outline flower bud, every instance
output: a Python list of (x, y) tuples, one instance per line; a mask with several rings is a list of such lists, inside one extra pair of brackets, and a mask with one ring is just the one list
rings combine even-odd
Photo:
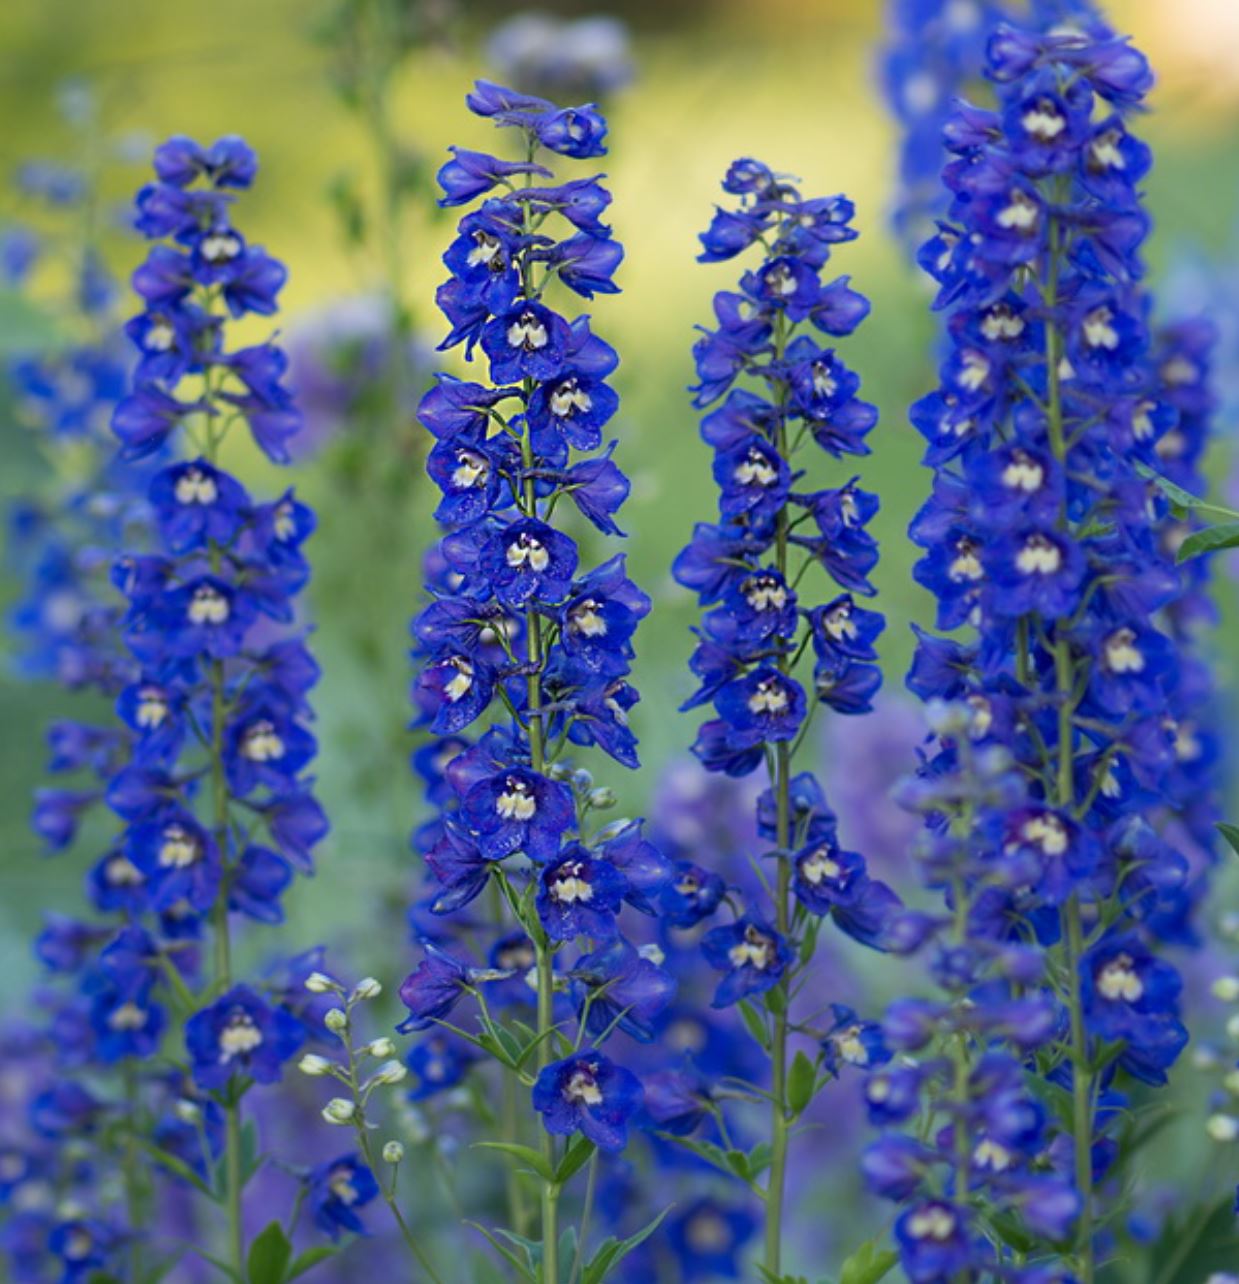
[(1239, 1014), (1235, 1014), (1229, 1019), (1226, 1026), (1227, 1035), (1233, 1041), (1239, 1043)]
[(1206, 1132), (1213, 1141), (1220, 1143), (1228, 1143), (1239, 1139), (1239, 1118), (1221, 1113), (1217, 1113), (1210, 1116), (1206, 1123)]
[(304, 983), (305, 989), (311, 993), (320, 994), (340, 990), (339, 984), (334, 979), (321, 972), (315, 971), (308, 976)]
[(356, 1115), (356, 1107), (354, 1102), (344, 1098), (337, 1097), (331, 1099), (323, 1109), (321, 1113), (324, 1120), (331, 1124), (342, 1125), (351, 1123)]
[(334, 1008), (328, 1011), (323, 1018), (325, 1026), (331, 1031), (338, 1034), (348, 1027), (348, 1017), (342, 1009)]
[(174, 1107), (174, 1113), (178, 1120), (189, 1125), (196, 1125), (202, 1117), (201, 1107), (195, 1102), (189, 1099), (182, 1098), (177, 1100)]
[(657, 966), (661, 966), (665, 961), (665, 952), (656, 941), (638, 946), (638, 953), (641, 958), (651, 962)]
[(571, 782), (574, 788), (580, 792), (584, 792), (590, 789), (593, 783), (593, 778), (591, 773), (585, 768), (579, 768), (572, 771), (571, 776)]
[(408, 1073), (407, 1067), (398, 1060), (390, 1060), (383, 1063), (375, 1072), (371, 1079), (371, 1083), (389, 1085), (398, 1083), (407, 1077)]
[(359, 1000), (368, 1000), (378, 997), (382, 991), (382, 984), (375, 977), (365, 977), (354, 988), (352, 998)]
[(1229, 1072), (1226, 1076), (1223, 1081), (1224, 1086), (1227, 1092), (1233, 1096), (1239, 1097), (1239, 1068)]
[(1211, 986), (1212, 995), (1221, 1001), (1230, 1003), (1239, 1000), (1239, 976), (1227, 975), (1215, 979)]
[(591, 790), (588, 796), (588, 803), (591, 808), (597, 810), (605, 810), (614, 807), (618, 801), (615, 792), (608, 787), (600, 787)]
[(395, 1045), (391, 1038), (384, 1036), (374, 1039), (358, 1048), (359, 1055), (366, 1055), (378, 1058), (389, 1057), (395, 1053)]
[(396, 1140), (391, 1140), (385, 1143), (382, 1152), (382, 1158), (386, 1163), (394, 1165), (401, 1162), (405, 1154), (405, 1149), (402, 1143)]
[(298, 1067), (301, 1072), (307, 1075), (317, 1077), (326, 1075), (330, 1073), (335, 1064), (329, 1059), (318, 1054), (308, 1053), (299, 1060)]

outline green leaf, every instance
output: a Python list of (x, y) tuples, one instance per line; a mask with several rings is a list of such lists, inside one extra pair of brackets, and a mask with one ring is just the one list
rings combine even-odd
[(600, 1284), (615, 1266), (653, 1234), (671, 1210), (672, 1205), (668, 1205), (646, 1226), (625, 1240), (619, 1241), (612, 1237), (604, 1241), (584, 1270), (582, 1276), (583, 1284)]
[(1226, 841), (1234, 852), (1239, 856), (1239, 826), (1230, 823), (1222, 822), (1217, 822), (1216, 827)]
[(770, 1143), (760, 1142), (753, 1146), (748, 1155), (748, 1170), (750, 1175), (754, 1180), (767, 1170), (771, 1164), (773, 1152)]
[(240, 1143), (241, 1169), (241, 1185), (243, 1190), (262, 1165), (266, 1158), (259, 1152), (259, 1140), (257, 1126), (254, 1120), (249, 1120), (242, 1125)]
[(868, 1240), (843, 1262), (841, 1269), (839, 1284), (877, 1284), (894, 1266), (898, 1260), (898, 1254), (892, 1250), (879, 1248), (877, 1240)]
[(521, 1260), (515, 1252), (504, 1244), (486, 1228), (478, 1223), (469, 1221), (464, 1223), (478, 1231), (504, 1260), (516, 1270), (520, 1278), (528, 1284), (538, 1284), (538, 1280), (531, 1266)]
[(767, 991), (764, 996), (764, 1000), (767, 1010), (777, 1017), (786, 1011), (787, 1002), (785, 986), (781, 984)]
[(817, 1074), (815, 1065), (802, 1050), (798, 1049), (788, 1075), (787, 1088), (788, 1103), (794, 1115), (799, 1116), (813, 1099), (817, 1081)]
[(1180, 509), (1189, 510), (1201, 505), (1204, 501), (1180, 487), (1142, 462), (1137, 461), (1134, 467), (1140, 476), (1156, 485), (1170, 501)]
[(1203, 1205), (1186, 1210), (1182, 1216), (1171, 1218), (1149, 1253), (1147, 1284), (1183, 1284), (1206, 1280), (1212, 1273), (1232, 1270), (1239, 1259), (1239, 1240), (1233, 1208), (1233, 1196), (1226, 1196), (1214, 1205)]
[(549, 1183), (554, 1184), (556, 1179), (554, 1171), (540, 1151), (532, 1147), (515, 1143), (482, 1141), (474, 1143), (475, 1148), (493, 1149), (508, 1154), (524, 1163), (541, 1178)]
[(335, 1255), (338, 1250), (337, 1246), (330, 1244), (323, 1244), (310, 1247), (299, 1254), (290, 1264), (285, 1277), (286, 1281), (291, 1281), (301, 1276), (317, 1265)]
[(272, 1220), (251, 1243), (247, 1259), (247, 1273), (249, 1284), (283, 1284), (286, 1270), (292, 1256), (292, 1246), (280, 1222)]
[(1177, 560), (1180, 564), (1193, 558), (1210, 552), (1239, 547), (1239, 522), (1232, 522), (1210, 527), (1192, 533), (1180, 546), (1177, 553)]
[(742, 1019), (750, 1035), (764, 1050), (769, 1051), (770, 1039), (765, 1020), (752, 1003), (747, 1000), (741, 1000), (738, 1005)]
[(150, 1155), (153, 1160), (163, 1168), (184, 1180), (214, 1202), (219, 1202), (218, 1196), (193, 1168), (178, 1156), (162, 1149), (149, 1142), (139, 1134), (134, 1134), (133, 1141)]
[(556, 1185), (562, 1186), (588, 1162), (594, 1153), (596, 1148), (593, 1142), (584, 1137), (578, 1137), (569, 1146), (555, 1171), (554, 1180)]

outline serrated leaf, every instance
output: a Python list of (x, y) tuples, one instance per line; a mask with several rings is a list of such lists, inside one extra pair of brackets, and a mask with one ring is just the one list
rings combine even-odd
[(583, 1271), (583, 1284), (601, 1284), (615, 1266), (653, 1234), (672, 1209), (670, 1205), (664, 1209), (646, 1226), (623, 1241), (610, 1238), (603, 1243)]
[(540, 1177), (549, 1183), (555, 1184), (555, 1173), (540, 1151), (532, 1147), (515, 1143), (487, 1141), (475, 1142), (473, 1147), (497, 1150), (520, 1160), (527, 1165)]
[(1181, 564), (1198, 556), (1239, 546), (1239, 522), (1229, 522), (1206, 528), (1195, 532), (1182, 542), (1177, 553), (1177, 562)]
[(1239, 826), (1225, 822), (1217, 822), (1216, 828), (1234, 852), (1239, 856)]
[(285, 1273), (292, 1256), (292, 1246), (280, 1222), (272, 1220), (251, 1243), (246, 1264), (248, 1284), (283, 1284)]
[(335, 1255), (338, 1250), (337, 1246), (329, 1244), (311, 1246), (299, 1254), (293, 1260), (288, 1269), (286, 1276), (286, 1281), (291, 1281), (298, 1278), (322, 1262)]
[(898, 1260), (898, 1254), (892, 1250), (880, 1248), (876, 1240), (869, 1240), (864, 1243), (850, 1256), (843, 1262), (840, 1273), (839, 1284), (876, 1284), (894, 1267)]
[(798, 1049), (788, 1075), (787, 1086), (788, 1103), (794, 1115), (799, 1116), (813, 1099), (817, 1081), (817, 1074), (815, 1065), (802, 1050)]
[(568, 1148), (555, 1171), (554, 1178), (555, 1184), (562, 1186), (590, 1160), (596, 1149), (594, 1143), (583, 1137), (577, 1137)]

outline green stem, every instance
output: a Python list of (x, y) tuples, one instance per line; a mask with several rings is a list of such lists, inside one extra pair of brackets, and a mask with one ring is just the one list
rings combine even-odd
[[(1095, 1271), (1093, 1226), (1092, 1153), (1092, 1080), (1088, 1037), (1084, 1022), (1080, 970), (1084, 943), (1079, 895), (1073, 894), (1060, 913), (1066, 972), (1066, 998), (1070, 1023), (1070, 1055), (1072, 1066), (1072, 1122), (1075, 1179), (1081, 1203), (1076, 1246), (1081, 1284), (1093, 1284)], [(1065, 435), (1061, 384), (1062, 336), (1051, 315), (1057, 306), (1063, 234), (1056, 220), (1050, 228), (1050, 258), (1044, 295), (1046, 307), (1047, 428), (1052, 450), (1059, 465), (1066, 470), (1068, 449)], [(1075, 677), (1070, 640), (1056, 632), (1053, 648), (1058, 706), (1058, 753), (1054, 794), (1057, 807), (1069, 812), (1074, 802), (1074, 747)], [(1069, 527), (1065, 511), (1059, 517), (1060, 529)]]
[(142, 1280), (142, 1243), (139, 1230), (145, 1223), (145, 1204), (139, 1153), (137, 1142), (138, 1124), (137, 1118), (139, 1089), (136, 1064), (132, 1058), (126, 1058), (123, 1064), (124, 1095), (126, 1108), (126, 1130), (122, 1160), (123, 1179), (129, 1234), (129, 1277), (136, 1282)]
[[(776, 1001), (771, 1044), (771, 1162), (765, 1190), (764, 1267), (774, 1278), (781, 1276), (782, 1223), (790, 1133), (790, 1111), (787, 1099), (788, 1009), (791, 999), (791, 977), (785, 975), (772, 993)], [(790, 892), (791, 872), (788, 850), (791, 844), (790, 801), (791, 749), (787, 741), (780, 741), (775, 748), (775, 777), (772, 783), (776, 805), (777, 874), (774, 895), (775, 926), (782, 939), (788, 939), (790, 926)], [(789, 516), (785, 506), (777, 514), (775, 549), (777, 569), (786, 582), (788, 559)], [(780, 454), (787, 459), (787, 433), (783, 405), (787, 397), (784, 389), (780, 396), (776, 446)], [(775, 337), (775, 360), (781, 360), (787, 339), (782, 316)], [(786, 652), (780, 652), (777, 668), (786, 677), (792, 664)]]

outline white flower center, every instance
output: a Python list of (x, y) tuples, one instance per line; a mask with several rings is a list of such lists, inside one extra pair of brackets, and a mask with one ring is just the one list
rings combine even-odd
[(473, 684), (473, 667), (469, 660), (460, 656), (454, 656), (447, 663), (456, 670), (455, 675), (444, 685), (444, 692), (449, 702), (455, 703), (462, 699), (470, 690)]
[(764, 488), (771, 486), (776, 482), (778, 475), (777, 471), (760, 451), (751, 448), (746, 456), (735, 469), (733, 476), (741, 485), (746, 486), (755, 484)]
[(1068, 833), (1060, 818), (1051, 814), (1042, 814), (1026, 820), (1021, 828), (1022, 837), (1028, 842), (1038, 846), (1046, 856), (1061, 856), (1067, 851), (1069, 844)]
[(219, 1036), (220, 1058), (223, 1063), (236, 1057), (250, 1053), (263, 1044), (263, 1036), (247, 1013), (238, 1013), (231, 1017)]
[(983, 568), (974, 544), (966, 539), (960, 539), (956, 545), (954, 558), (948, 568), (948, 576), (953, 582), (978, 581), (983, 578)]
[(983, 353), (973, 350), (967, 350), (962, 355), (962, 368), (957, 381), (962, 388), (969, 392), (975, 393), (984, 385), (991, 371), (991, 365), (988, 359)]
[(482, 265), (495, 269), (501, 269), (503, 265), (500, 255), (501, 243), (499, 239), (486, 232), (480, 230), (473, 233), (474, 246), (467, 255), (467, 265), (471, 267)]
[(539, 573), (545, 570), (549, 563), (549, 554), (544, 545), (533, 536), (522, 533), (517, 540), (508, 546), (506, 553), (507, 564), (514, 569), (527, 565), (532, 570)]
[(1111, 1001), (1120, 1001), (1131, 1003), (1138, 1001), (1144, 995), (1144, 986), (1136, 972), (1131, 957), (1121, 954), (1104, 966), (1097, 976), (1097, 988), (1104, 998)]
[(348, 1167), (341, 1166), (331, 1170), (327, 1184), (333, 1195), (346, 1206), (350, 1207), (357, 1202), (358, 1193), (352, 1179), (352, 1172)]
[(788, 694), (783, 684), (774, 678), (761, 680), (747, 702), (748, 708), (753, 714), (768, 713), (777, 714), (785, 711), (789, 704)]
[(1114, 317), (1110, 308), (1103, 305), (1090, 312), (1085, 318), (1082, 326), (1086, 343), (1092, 348), (1104, 348), (1108, 351), (1114, 351), (1119, 345), (1119, 335), (1113, 324)]
[(201, 856), (201, 848), (198, 839), (181, 825), (174, 824), (165, 827), (158, 855), (158, 864), (163, 868), (183, 869), (193, 865)]
[(749, 606), (755, 611), (780, 610), (785, 606), (787, 599), (787, 591), (784, 585), (772, 576), (758, 576), (745, 581), (742, 587), (742, 593)]
[(1005, 1171), (1012, 1165), (1013, 1155), (1006, 1147), (991, 1139), (987, 1138), (981, 1141), (974, 1150), (974, 1162), (977, 1167), (996, 1172)]
[(452, 486), (457, 489), (467, 489), (484, 486), (489, 478), (489, 462), (484, 455), (461, 448), (456, 454), (456, 464), (451, 477)]
[(1026, 328), (1024, 320), (1008, 306), (1004, 304), (997, 304), (986, 312), (982, 320), (981, 329), (985, 338), (991, 341), (1002, 339), (1013, 339), (1019, 337)]
[(167, 351), (173, 346), (176, 333), (174, 327), (165, 319), (161, 317), (154, 321), (148, 329), (146, 337), (146, 347), (151, 350), (160, 352)]
[(827, 880), (834, 882), (841, 877), (842, 867), (834, 860), (830, 848), (821, 845), (800, 862), (800, 871), (806, 881), (816, 886)]
[(696, 1253), (717, 1255), (730, 1247), (733, 1239), (728, 1223), (722, 1218), (712, 1212), (706, 1211), (697, 1214), (691, 1218), (685, 1230), (686, 1241)]
[(169, 706), (162, 692), (156, 688), (144, 688), (139, 691), (136, 718), (139, 727), (146, 729), (158, 727), (164, 722), (169, 712)]
[(849, 603), (843, 601), (822, 615), (822, 626), (827, 635), (835, 640), (854, 639), (858, 636), (858, 629), (852, 618), (852, 609)]
[(1021, 232), (1030, 232), (1037, 226), (1040, 216), (1039, 206), (1023, 191), (1017, 189), (1012, 192), (1010, 202), (998, 213), (996, 220), (999, 226), (1005, 229)]
[(215, 264), (228, 261), (237, 257), (241, 248), (239, 239), (231, 232), (217, 232), (204, 237), (200, 244), (200, 251), (208, 263)]
[(199, 504), (205, 506), (215, 503), (218, 497), (218, 489), (214, 478), (192, 466), (182, 471), (175, 484), (174, 491), (177, 502), (183, 505)]
[(591, 901), (593, 897), (593, 887), (584, 876), (584, 868), (582, 863), (573, 861), (557, 871), (550, 884), (550, 892), (554, 899), (566, 904)]
[(551, 395), (549, 402), (552, 414), (559, 418), (568, 418), (578, 411), (585, 415), (592, 409), (592, 399), (587, 391), (581, 387), (576, 379), (569, 379), (559, 385)]
[(228, 620), (230, 612), (228, 599), (211, 585), (199, 585), (192, 594), (187, 613), (190, 623), (197, 625), (220, 625)]
[(141, 872), (126, 856), (118, 854), (109, 859), (105, 867), (105, 878), (108, 884), (115, 887), (137, 886), (143, 883), (144, 879)]
[(256, 762), (266, 762), (278, 760), (284, 756), (287, 747), (269, 720), (261, 720), (245, 730), (240, 748), (243, 757)]
[(929, 1239), (941, 1242), (950, 1238), (956, 1229), (956, 1219), (950, 1210), (939, 1205), (930, 1205), (914, 1214), (908, 1224), (909, 1233), (916, 1239)]
[(277, 506), (274, 516), (273, 528), (276, 538), (285, 542), (294, 536), (296, 529), (296, 525), (291, 504), (284, 502)]
[(1136, 635), (1131, 629), (1123, 627), (1110, 634), (1106, 639), (1104, 645), (1105, 666), (1114, 674), (1129, 674), (1142, 672), (1145, 667), (1145, 657), (1136, 644)]
[(526, 312), (510, 325), (507, 332), (507, 341), (512, 348), (521, 347), (528, 353), (545, 347), (549, 340), (547, 329), (534, 313)]
[(749, 965), (760, 971), (767, 969), (775, 960), (774, 942), (769, 938), (750, 926), (745, 929), (744, 939), (731, 947), (728, 953), (729, 959), (733, 967), (738, 968)]
[(564, 1097), (572, 1103), (593, 1106), (601, 1104), (603, 1097), (593, 1074), (585, 1067), (573, 1072), (563, 1090)]
[(831, 367), (825, 363), (819, 361), (813, 364), (813, 386), (815, 394), (821, 397), (826, 397), (834, 395), (838, 386)]
[(147, 1023), (149, 1016), (148, 1012), (130, 1000), (116, 1007), (109, 1015), (107, 1021), (109, 1028), (116, 1031), (135, 1031), (144, 1028)]
[(588, 638), (605, 637), (607, 628), (599, 603), (591, 598), (573, 607), (569, 614), (569, 626), (572, 632)]
[(1021, 116), (1021, 123), (1025, 131), (1034, 138), (1043, 143), (1051, 142), (1059, 136), (1066, 127), (1066, 120), (1056, 106), (1048, 100), (1042, 100)]
[(783, 297), (789, 296), (795, 293), (796, 287), (796, 280), (785, 264), (777, 264), (769, 269), (765, 274), (765, 282), (769, 290), (773, 293)]
[(1095, 170), (1115, 169), (1120, 170), (1125, 169), (1125, 161), (1120, 147), (1121, 137), (1117, 131), (1108, 131), (1091, 142), (1089, 150), (1089, 166)]
[(1040, 489), (1044, 482), (1045, 472), (1043, 466), (1030, 456), (1021, 451), (1016, 451), (1002, 473), (1001, 478), (1004, 486), (1027, 493), (1033, 493)]
[(528, 821), (535, 815), (537, 808), (536, 800), (529, 788), (524, 782), (514, 778), (509, 778), (506, 783), (506, 788), (499, 796), (496, 802), (496, 811), (504, 820)]
[(1026, 540), (1016, 556), (1016, 567), (1022, 574), (1054, 574), (1062, 567), (1062, 552), (1054, 542), (1041, 535), (1033, 535)]

